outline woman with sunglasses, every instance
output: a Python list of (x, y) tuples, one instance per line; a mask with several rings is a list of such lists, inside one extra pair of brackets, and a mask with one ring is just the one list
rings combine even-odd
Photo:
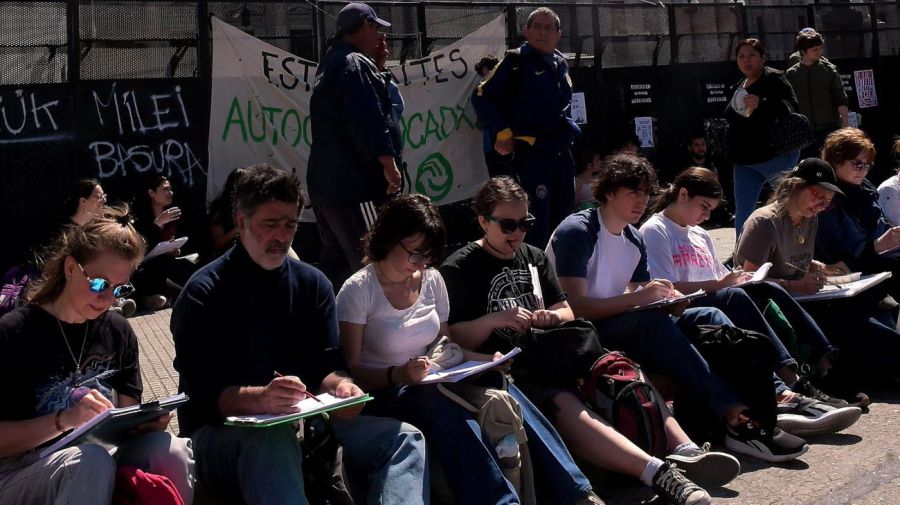
[[(842, 261), (828, 265), (813, 258), (817, 243), (818, 215), (832, 204), (833, 199), (843, 194), (830, 163), (817, 158), (807, 158), (782, 178), (769, 204), (756, 210), (749, 218), (735, 251), (735, 265), (754, 273), (763, 263), (772, 262), (767, 278), (793, 294), (815, 294), (826, 285), (828, 276), (848, 274), (849, 270)], [(862, 367), (869, 372), (895, 373), (900, 363), (900, 335), (896, 330), (896, 316), (878, 305), (867, 291), (853, 297), (830, 301), (809, 301), (800, 303), (823, 330), (830, 341), (841, 349), (841, 358), (821, 383), (830, 391), (850, 393), (847, 389), (850, 385), (844, 379), (845, 373)]]
[[(431, 264), (442, 255), (447, 233), (439, 213), (426, 197), (419, 195), (403, 195), (392, 200), (383, 209), (364, 240), (365, 266), (346, 281), (337, 296), (337, 312), (343, 349), (353, 377), (360, 386), (372, 392), (376, 399), (365, 406), (364, 414), (394, 417), (413, 424), (426, 434), (429, 447), (441, 463), (456, 503), (467, 504), (521, 503), (515, 490), (507, 480), (469, 412), (440, 393), (435, 386), (419, 384), (433, 366), (425, 351), (437, 338), (450, 335), (447, 325), (449, 302), (442, 276)], [(546, 423), (535, 426), (527, 422), (541, 417), (530, 403), (523, 401), (520, 405), (528, 430), (529, 444), (537, 446), (532, 452), (537, 457), (559, 453), (560, 459), (546, 462), (539, 468), (553, 477), (546, 479), (553, 492), (548, 499), (554, 503), (578, 503), (590, 493), (590, 486), (562, 446), (554, 430)], [(491, 360), (493, 355), (464, 351), (464, 359)], [(510, 385), (511, 394), (517, 390)]]
[(827, 135), (821, 156), (834, 168), (838, 186), (846, 196), (833, 200), (831, 207), (820, 214), (815, 253), (815, 258), (827, 263), (843, 262), (853, 271), (868, 274), (890, 271), (895, 275), (885, 283), (882, 293), (889, 291), (894, 298), (900, 299), (900, 249), (900, 226), (893, 226), (884, 213), (880, 203), (877, 189), (866, 177), (875, 159), (875, 146), (863, 131), (855, 128), (844, 128)]
[(0, 504), (61, 503), (109, 504), (117, 466), (133, 466), (170, 479), (187, 505), (192, 502), (193, 460), (188, 440), (176, 438), (164, 431), (169, 421), (169, 414), (137, 428), (134, 439), (117, 448), (113, 456), (98, 445), (86, 444), (60, 450), (40, 460), (38, 450), (108, 409), (140, 404), (142, 389), (136, 336), (125, 319), (108, 311), (114, 300), (131, 292), (129, 277), (143, 256), (144, 241), (128, 222), (127, 208), (106, 209), (84, 226), (68, 228), (58, 240), (44, 264), (41, 278), (28, 290), (28, 304), (0, 318), (0, 378), (6, 386), (6, 397), (0, 408)]
[[(528, 209), (528, 197), (522, 188), (508, 176), (489, 179), (476, 196), (473, 205), (484, 236), (450, 255), (441, 267), (451, 301), (450, 329), (461, 346), (485, 352), (509, 349), (509, 339), (532, 328), (552, 328), (575, 318), (550, 262), (543, 251), (523, 242), (532, 222)], [(593, 465), (639, 479), (672, 503), (709, 504), (709, 495), (688, 478), (702, 479), (705, 486), (724, 485), (739, 473), (739, 464), (732, 456), (702, 449), (691, 441), (672, 416), (665, 420), (665, 429), (672, 457), (669, 463), (647, 454), (586, 406), (575, 390), (548, 387), (517, 379), (517, 384), (555, 426), (568, 446), (577, 456)]]

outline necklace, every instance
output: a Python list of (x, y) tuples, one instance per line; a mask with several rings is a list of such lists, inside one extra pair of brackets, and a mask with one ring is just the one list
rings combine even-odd
[(67, 337), (58, 318), (56, 321), (60, 330), (67, 349), (75, 365), (75, 369), (76, 375), (81, 376), (81, 363), (88, 333), (89, 322), (85, 322), (85, 330), (84, 339), (77, 360), (76, 359), (73, 351), (68, 341)]
[(801, 230), (805, 222), (805, 219), (801, 219), (801, 222), (794, 224), (792, 221), (795, 237), (797, 241), (800, 245), (805, 245), (805, 237)]

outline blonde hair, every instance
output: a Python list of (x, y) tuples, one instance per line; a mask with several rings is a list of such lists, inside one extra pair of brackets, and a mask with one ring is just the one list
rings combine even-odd
[(130, 221), (129, 209), (127, 205), (112, 207), (103, 207), (99, 214), (83, 226), (70, 226), (64, 230), (47, 251), (40, 278), (29, 286), (26, 296), (26, 302), (33, 304), (49, 303), (56, 300), (63, 291), (66, 284), (64, 268), (66, 258), (70, 256), (80, 263), (87, 263), (104, 253), (112, 253), (136, 264), (144, 257), (145, 241), (132, 225)]

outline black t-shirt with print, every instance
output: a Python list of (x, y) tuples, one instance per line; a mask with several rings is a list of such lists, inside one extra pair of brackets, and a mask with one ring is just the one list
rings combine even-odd
[[(113, 402), (113, 390), (118, 394), (141, 399), (142, 387), (139, 365), (137, 339), (128, 322), (120, 315), (107, 312), (95, 320), (80, 324), (58, 323), (56, 318), (38, 306), (28, 304), (0, 318), (0, 383), (4, 386), (5, 394), (0, 406), (0, 420), (26, 420), (58, 411), (71, 406), (90, 389), (97, 389)], [(63, 339), (64, 332), (76, 360), (87, 335), (81, 362), (81, 374), (77, 375), (74, 361)]]
[[(489, 313), (498, 312), (517, 306), (532, 310), (541, 308), (528, 266), (536, 267), (540, 291), (543, 298), (544, 309), (566, 300), (553, 268), (548, 264), (544, 252), (532, 246), (525, 244), (519, 248), (512, 259), (506, 260), (492, 256), (478, 244), (473, 242), (453, 253), (443, 264), (440, 269), (447, 288), (450, 302), (449, 324), (474, 320)], [(507, 352), (512, 346), (508, 340), (514, 333), (508, 329), (495, 330), (490, 338), (479, 348), (479, 352), (491, 353), (497, 351)]]

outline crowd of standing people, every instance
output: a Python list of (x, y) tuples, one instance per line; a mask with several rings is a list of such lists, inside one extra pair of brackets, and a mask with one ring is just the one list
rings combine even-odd
[[(527, 17), (524, 45), (478, 63), (482, 79), (471, 97), (485, 134), (485, 153), (491, 175), (471, 203), (478, 235), (457, 250), (449, 250), (447, 225), (429, 198), (404, 191), (398, 118), (404, 102), (384, 66), (387, 48), (380, 28), (391, 26), (367, 4), (351, 3), (341, 10), (312, 91), (313, 145), (308, 167), (309, 203), (294, 175), (263, 163), (234, 170), (210, 210), (209, 263), (176, 248), (149, 257), (153, 248), (184, 235), (171, 181), (163, 176), (150, 181), (134, 207), (110, 205), (98, 180), (80, 180), (19, 307), (0, 318), (0, 376), (15, 386), (0, 409), (0, 503), (126, 503), (125, 489), (143, 479), (157, 479), (157, 503), (191, 504), (199, 482), (206, 493), (239, 496), (248, 504), (316, 503), (328, 487), (330, 503), (428, 504), (442, 487), (453, 504), (603, 504), (583, 469), (600, 469), (638, 480), (671, 504), (711, 504), (709, 489), (729, 484), (742, 470), (734, 452), (779, 465), (813, 450), (806, 438), (843, 431), (859, 420), (871, 401), (856, 378), (895, 375), (900, 357), (898, 282), (894, 277), (852, 298), (799, 302), (854, 272), (866, 275), (900, 271), (900, 183), (895, 175), (877, 188), (867, 178), (876, 150), (864, 131), (847, 127), (848, 104), (834, 66), (822, 57), (824, 38), (809, 28), (797, 34), (798, 60), (784, 73), (766, 66), (766, 50), (758, 39), (743, 39), (734, 50), (741, 77), (725, 112), (734, 171), (737, 247), (729, 262), (720, 260), (703, 226), (723, 204), (723, 189), (701, 134), (688, 142), (689, 166), (662, 189), (652, 163), (638, 155), (631, 138), (608, 156), (571, 150), (580, 130), (571, 117), (572, 82), (560, 51), (561, 20), (550, 8), (538, 7)], [(190, 398), (178, 411), (180, 434), (168, 434), (169, 413), (136, 427), (127, 441), (111, 449), (80, 443), (41, 457), (40, 449), (110, 408), (140, 405), (143, 393), (136, 336), (125, 318), (139, 306), (151, 310), (169, 306), (180, 390)], [(658, 412), (658, 424), (645, 420), (649, 439), (636, 437), (587, 385), (608, 355), (632, 365), (645, 396), (641, 411)], [(340, 448), (322, 459), (305, 422), (255, 429), (223, 423), (229, 416), (296, 414), (300, 400), (324, 392), (340, 399), (370, 395), (371, 401), (331, 412), (326, 428)], [(494, 362), (518, 345), (521, 357), (458, 385), (430, 384), (428, 374), (467, 360)], [(302, 209), (307, 202), (315, 209), (324, 250), (316, 266), (300, 261), (292, 250)], [(776, 124), (792, 112), (807, 117), (814, 141), (785, 149), (770, 139)], [(338, 455), (344, 468), (340, 479), (309, 477)], [(575, 355), (561, 344), (574, 329), (581, 340)], [(775, 187), (768, 204), (757, 206), (765, 184)], [(567, 359), (560, 369), (547, 370), (559, 355)], [(519, 425), (497, 421), (501, 412)], [(751, 280), (764, 267), (767, 277)]]

